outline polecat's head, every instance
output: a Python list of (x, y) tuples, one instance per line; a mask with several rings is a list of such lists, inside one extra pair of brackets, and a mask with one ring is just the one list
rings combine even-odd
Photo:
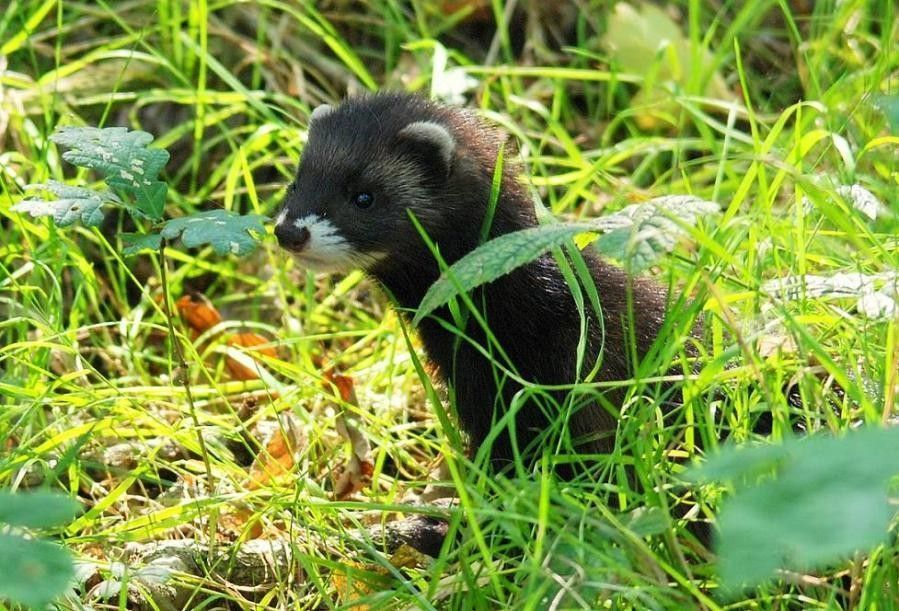
[(311, 114), (308, 138), (295, 179), (289, 188), (276, 222), (275, 234), (281, 246), (295, 254), (302, 263), (318, 270), (334, 271), (360, 267), (370, 271), (378, 265), (402, 265), (416, 257), (430, 257), (421, 236), (410, 219), (410, 210), (432, 237), (439, 240), (466, 223), (470, 200), (461, 190), (459, 176), (475, 166), (460, 149), (459, 138), (465, 139), (467, 114), (442, 107), (415, 96), (400, 94), (380, 94), (350, 99), (336, 106), (321, 106)]

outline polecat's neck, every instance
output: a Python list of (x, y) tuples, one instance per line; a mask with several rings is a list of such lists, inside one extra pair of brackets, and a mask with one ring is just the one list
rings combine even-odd
[[(375, 267), (372, 272), (402, 310), (411, 311), (417, 308), (429, 288), (440, 277), (440, 265), (423, 241), (419, 247), (409, 249), (401, 255)], [(451, 265), (478, 247), (482, 243), (481, 235), (489, 200), (489, 193), (471, 192), (472, 202), (454, 202), (447, 210), (477, 210), (481, 212), (469, 216), (459, 213), (450, 219), (440, 236), (429, 236), (436, 242), (440, 256), (447, 265)], [(536, 217), (526, 191), (514, 177), (505, 177), (488, 233), (490, 239), (536, 225)]]

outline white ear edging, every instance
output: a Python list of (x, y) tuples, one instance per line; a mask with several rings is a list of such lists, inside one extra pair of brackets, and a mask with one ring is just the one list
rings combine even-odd
[(327, 104), (321, 104), (315, 108), (312, 112), (309, 117), (309, 123), (316, 121), (330, 114), (335, 110), (334, 106)]
[(444, 167), (449, 170), (455, 149), (456, 142), (449, 130), (442, 124), (431, 121), (417, 121), (407, 125), (398, 133), (399, 137), (426, 144), (434, 148)]

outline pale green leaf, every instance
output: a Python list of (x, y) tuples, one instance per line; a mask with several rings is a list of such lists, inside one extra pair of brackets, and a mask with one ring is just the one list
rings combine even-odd
[(0, 564), (3, 568), (0, 572), (0, 598), (7, 599), (35, 609), (42, 608), (67, 589), (74, 575), (72, 557), (63, 547), (44, 541), (26, 538), (9, 534), (0, 534)]
[(719, 205), (692, 196), (674, 195), (656, 198), (645, 203), (629, 206), (613, 215), (599, 219), (592, 224), (598, 229), (605, 232), (597, 241), (596, 246), (603, 255), (621, 260), (628, 271), (638, 273), (650, 267), (662, 255), (671, 251), (686, 234), (685, 227), (694, 226), (699, 217), (719, 212)]
[(899, 134), (899, 95), (878, 95), (874, 97), (875, 106), (882, 111), (887, 121), (890, 133), (894, 135)]
[(159, 251), (162, 243), (162, 236), (158, 233), (141, 234), (131, 233), (120, 234), (124, 247), (122, 253), (125, 256), (131, 256), (147, 250)]
[[(721, 507), (716, 549), (720, 560), (719, 571), (723, 584), (730, 589), (756, 585), (774, 576), (778, 569), (786, 568), (803, 571), (842, 561), (857, 551), (865, 551), (887, 540), (890, 522), (897, 510), (888, 503), (889, 484), (899, 473), (899, 428), (881, 429), (873, 427), (849, 433), (841, 438), (823, 436), (789, 440), (781, 445), (747, 449), (730, 449), (711, 459), (691, 475), (692, 479), (734, 480), (738, 491)], [(764, 475), (760, 484), (750, 486), (760, 475)]]
[(87, 188), (68, 185), (54, 181), (49, 181), (46, 183), (27, 185), (25, 189), (48, 191), (54, 194), (58, 199), (53, 200), (33, 199), (25, 199), (10, 207), (13, 211), (27, 213), (36, 218), (46, 216), (52, 217), (56, 225), (63, 227), (71, 225), (79, 221), (86, 226), (98, 226), (102, 223), (104, 216), (102, 208), (106, 203), (121, 204), (121, 200), (112, 192), (105, 190), (99, 191)]
[(737, 98), (716, 70), (714, 56), (707, 48), (693, 54), (690, 40), (683, 35), (680, 27), (663, 8), (643, 2), (637, 10), (629, 4), (618, 2), (611, 11), (602, 41), (613, 63), (625, 72), (644, 77), (644, 86), (635, 96), (631, 104), (637, 111), (636, 117), (639, 124), (646, 128), (656, 127), (659, 117), (672, 114), (679, 109), (669, 90), (672, 85), (682, 89), (691, 83), (697, 73), (701, 89), (690, 93), (733, 102)]
[(197, 247), (210, 244), (218, 255), (224, 255), (229, 253), (239, 255), (248, 253), (255, 249), (258, 240), (250, 233), (265, 234), (264, 222), (266, 217), (259, 215), (243, 215), (220, 209), (215, 209), (198, 213), (166, 222), (161, 232), (163, 238), (170, 240), (180, 237), (186, 247)]
[(502, 235), (489, 241), (455, 262), (429, 289), (423, 299), (413, 320), (413, 324), (418, 324), (422, 319), (457, 295), (494, 280), (534, 260), (552, 248), (563, 244), (578, 234), (590, 232), (610, 232), (600, 238), (601, 251), (624, 260), (628, 269), (635, 271), (643, 269), (668, 251), (686, 235), (685, 227), (695, 225), (699, 216), (717, 212), (719, 205), (691, 196), (666, 196), (628, 207), (615, 214), (588, 222), (570, 223), (552, 223)]
[(75, 517), (80, 508), (79, 503), (68, 497), (60, 494), (44, 490), (38, 490), (29, 492), (13, 493), (6, 491), (0, 491), (0, 524), (31, 528), (46, 528), (65, 524)]

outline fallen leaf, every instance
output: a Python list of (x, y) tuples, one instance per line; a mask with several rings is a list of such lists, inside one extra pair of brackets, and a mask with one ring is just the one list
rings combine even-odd
[(416, 568), (426, 566), (429, 562), (428, 557), (424, 554), (408, 544), (403, 544), (390, 556), (389, 560), (390, 564), (397, 568)]
[(225, 542), (232, 542), (238, 540), (257, 539), (263, 536), (263, 528), (257, 512), (245, 507), (238, 507), (220, 514), (217, 521), (217, 534), (220, 541)]
[(243, 363), (234, 356), (227, 354), (225, 364), (232, 379), (244, 381), (248, 380), (259, 379), (261, 364), (253, 357), (254, 353), (272, 358), (277, 358), (277, 352), (269, 339), (253, 332), (243, 332), (229, 336), (226, 340), (226, 345), (244, 348), (243, 354), (253, 361), (252, 363)]
[(191, 330), (193, 330), (197, 336), (207, 331), (216, 325), (222, 322), (222, 318), (220, 314), (207, 298), (198, 293), (183, 294), (175, 303), (176, 308)]
[(257, 426), (257, 430), (269, 428), (263, 435), (262, 441), (263, 449), (257, 456), (249, 471), (247, 485), (249, 489), (258, 489), (276, 479), (291, 473), (296, 463), (296, 451), (305, 444), (305, 439), (300, 426), (292, 414), (282, 413), (276, 422), (261, 423)]
[(336, 387), (339, 396), (343, 402), (353, 405), (357, 405), (357, 401), (352, 377), (337, 373), (332, 366), (323, 372), (326, 391)]
[[(345, 562), (341, 568), (335, 568), (330, 575), (331, 583), (340, 601), (344, 603), (350, 603), (355, 600), (372, 594), (374, 590), (371, 583), (363, 580), (356, 576), (365, 573), (370, 574), (384, 574), (384, 570), (377, 566), (369, 566), (362, 563), (352, 562)], [(367, 611), (372, 608), (366, 604), (351, 604), (345, 608), (351, 611)]]
[[(336, 419), (336, 427), (339, 434), (349, 441), (352, 452), (350, 458), (342, 468), (337, 470), (337, 475), (334, 479), (333, 489), (335, 498), (342, 500), (347, 498), (365, 487), (371, 478), (374, 468), (370, 460), (371, 448), (369, 441), (347, 416), (345, 412), (341, 412)], [(358, 406), (357, 400), (352, 377), (337, 373), (333, 368), (328, 368), (323, 375), (326, 387), (335, 390), (343, 403)]]

